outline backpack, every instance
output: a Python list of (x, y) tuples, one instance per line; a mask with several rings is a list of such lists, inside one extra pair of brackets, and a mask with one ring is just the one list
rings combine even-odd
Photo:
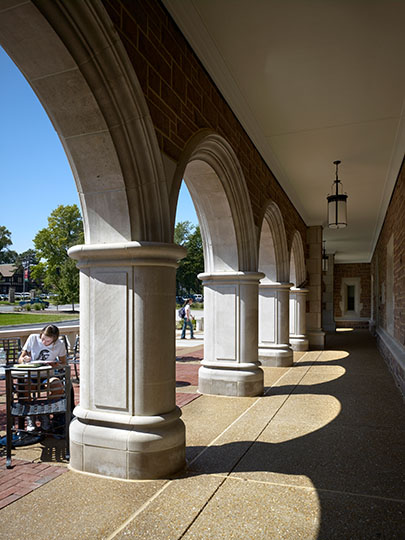
[(185, 313), (185, 307), (181, 307), (178, 312), (179, 317), (182, 319), (184, 319), (186, 314)]

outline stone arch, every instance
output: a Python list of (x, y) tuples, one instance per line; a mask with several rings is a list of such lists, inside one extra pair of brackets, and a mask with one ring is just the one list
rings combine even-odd
[(74, 175), (82, 206), (86, 244), (125, 242), (130, 240), (165, 242), (170, 236), (168, 195), (164, 179), (164, 171), (152, 122), (139, 83), (123, 46), (100, 0), (85, 2), (62, 1), (58, 2), (28, 1), (10, 0), (0, 16), (0, 43), (23, 73), (44, 107), (62, 142)]
[(263, 208), (263, 215), (261, 231), (259, 242), (259, 271), (262, 271), (266, 276), (263, 281), (287, 282), (289, 278), (289, 266), (287, 241), (283, 218), (279, 208), (274, 201), (269, 201)]
[(293, 239), (291, 247), (290, 268), (290, 280), (295, 287), (303, 287), (306, 280), (306, 271), (304, 250), (303, 245), (302, 238), (299, 232), (296, 230), (294, 233)]
[(218, 134), (207, 130), (199, 133), (191, 139), (177, 167), (173, 180), (170, 200), (172, 227), (173, 231), (177, 200), (181, 182), (183, 178), (192, 197), (200, 224), (204, 247), (205, 272), (256, 271), (257, 263), (255, 230), (252, 211), (245, 180), (238, 160), (231, 146)]

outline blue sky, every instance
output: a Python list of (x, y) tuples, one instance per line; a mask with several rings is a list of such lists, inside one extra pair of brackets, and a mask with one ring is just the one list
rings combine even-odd
[[(38, 231), (47, 226), (47, 218), (58, 205), (79, 204), (78, 195), (71, 170), (58, 136), (38, 99), (21, 73), (4, 51), (0, 48), (0, 169), (0, 225), (6, 226), (11, 233), (12, 249), (19, 253), (34, 247), (32, 241)], [(176, 221), (188, 220), (193, 223), (198, 223), (191, 198), (183, 182), (179, 197)]]

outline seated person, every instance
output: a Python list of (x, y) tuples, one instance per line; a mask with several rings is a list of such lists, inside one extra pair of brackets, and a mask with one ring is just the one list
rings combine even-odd
[[(63, 343), (59, 339), (59, 329), (54, 325), (48, 325), (42, 329), (41, 334), (31, 334), (24, 345), (18, 363), (25, 363), (41, 361), (55, 368), (66, 365), (66, 349)], [(64, 394), (63, 383), (56, 377), (52, 377), (48, 380), (44, 381), (49, 387), (51, 397), (58, 397)], [(50, 426), (49, 417), (45, 415), (41, 415), (40, 417), (43, 430), (48, 430)], [(27, 431), (31, 431), (35, 430), (36, 426), (33, 418), (27, 417)]]

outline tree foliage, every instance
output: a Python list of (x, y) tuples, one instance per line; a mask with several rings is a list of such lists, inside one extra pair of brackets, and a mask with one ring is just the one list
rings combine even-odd
[(9, 246), (12, 245), (11, 236), (11, 232), (4, 226), (0, 226), (0, 264), (14, 263), (17, 257), (17, 253), (14, 251), (9, 249)]
[(74, 303), (79, 301), (79, 272), (74, 262), (68, 255), (68, 249), (74, 245), (84, 243), (83, 222), (78, 208), (76, 204), (66, 206), (60, 205), (52, 212), (48, 219), (48, 227), (40, 230), (34, 238), (36, 253), (41, 262), (32, 268), (32, 275), (35, 280), (42, 278), (45, 286), (48, 290), (55, 292), (59, 303), (71, 303), (74, 310)]
[(188, 221), (177, 223), (174, 234), (174, 241), (187, 249), (187, 256), (180, 261), (176, 274), (176, 294), (181, 295), (185, 293), (189, 295), (202, 292), (202, 286), (201, 281), (197, 278), (198, 274), (204, 271), (204, 261), (202, 240), (199, 226), (194, 226)]
[(16, 261), (15, 261), (18, 266), (23, 266), (26, 264), (30, 265), (28, 266), (33, 266), (39, 263), (39, 259), (35, 250), (33, 249), (29, 249), (17, 255)]

